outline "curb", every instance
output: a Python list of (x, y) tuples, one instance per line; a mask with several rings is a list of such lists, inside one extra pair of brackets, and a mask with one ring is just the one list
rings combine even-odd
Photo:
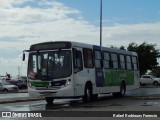
[(28, 93), (28, 90), (26, 89), (19, 89), (18, 93)]
[(160, 96), (140, 96), (135, 98), (138, 100), (155, 100), (160, 99)]

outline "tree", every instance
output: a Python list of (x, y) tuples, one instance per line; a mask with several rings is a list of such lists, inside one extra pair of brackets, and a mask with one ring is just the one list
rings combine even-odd
[(126, 50), (124, 46), (123, 45), (119, 48), (122, 50)]
[(148, 74), (151, 74), (157, 77), (160, 77), (160, 66), (155, 67), (157, 68), (152, 69), (152, 71)]
[(156, 44), (148, 44), (145, 42), (140, 45), (135, 44), (137, 43), (133, 43), (129, 44), (128, 48), (127, 49), (127, 50), (137, 52), (138, 56), (139, 63), (140, 75), (142, 75), (146, 73), (148, 71), (146, 70), (151, 70), (156, 68), (158, 64), (157, 59), (158, 58), (160, 57), (160, 53), (158, 49), (154, 48), (156, 47)]

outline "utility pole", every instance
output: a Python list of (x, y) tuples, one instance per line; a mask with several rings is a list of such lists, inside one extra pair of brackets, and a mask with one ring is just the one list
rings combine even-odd
[(20, 77), (20, 67), (18, 65), (18, 80)]
[(102, 0), (100, 0), (100, 46), (102, 46)]

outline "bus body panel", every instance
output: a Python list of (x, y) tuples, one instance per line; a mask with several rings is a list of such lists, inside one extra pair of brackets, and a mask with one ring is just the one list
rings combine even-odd
[(66, 86), (60, 89), (54, 90), (42, 90), (44, 89), (40, 90), (36, 90), (35, 88), (28, 88), (28, 90), (29, 96), (38, 98), (39, 97), (43, 98), (48, 97), (58, 98), (73, 97), (74, 95), (74, 91), (73, 86), (69, 85), (67, 86)]

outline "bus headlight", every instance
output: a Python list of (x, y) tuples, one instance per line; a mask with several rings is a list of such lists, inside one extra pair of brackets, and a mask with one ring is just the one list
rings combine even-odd
[(67, 79), (66, 82), (65, 86), (66, 85), (69, 85), (71, 81), (71, 79)]
[(33, 87), (30, 82), (27, 84), (28, 87), (33, 88)]

